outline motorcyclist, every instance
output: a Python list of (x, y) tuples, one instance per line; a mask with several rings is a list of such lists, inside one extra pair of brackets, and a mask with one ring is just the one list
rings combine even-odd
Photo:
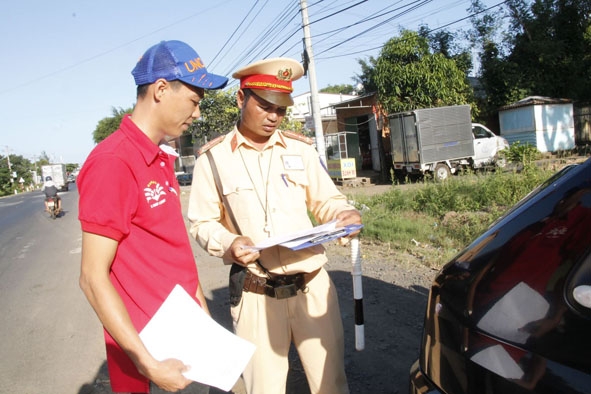
[(45, 210), (49, 212), (48, 203), (48, 199), (53, 197), (57, 201), (58, 213), (61, 212), (61, 199), (58, 194), (58, 190), (55, 184), (50, 176), (46, 176), (44, 184), (42, 190), (46, 197), (44, 202), (45, 204)]

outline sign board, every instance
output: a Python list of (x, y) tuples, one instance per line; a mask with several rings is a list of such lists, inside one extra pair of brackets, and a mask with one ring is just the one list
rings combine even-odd
[(350, 179), (356, 177), (356, 166), (354, 158), (345, 158), (347, 159), (329, 160), (327, 161), (327, 165), (329, 174), (331, 178), (336, 179)]
[(308, 116), (305, 116), (305, 123), (304, 127), (309, 130), (314, 131), (315, 131), (314, 119), (313, 116)]

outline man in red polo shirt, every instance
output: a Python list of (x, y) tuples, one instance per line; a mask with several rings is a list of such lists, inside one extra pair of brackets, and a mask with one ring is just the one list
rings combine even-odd
[(131, 115), (124, 117), (119, 129), (97, 146), (86, 160), (77, 181), (80, 197), (79, 214), (82, 230), (82, 255), (80, 285), (104, 327), (111, 387), (114, 392), (150, 393), (150, 381), (168, 392), (185, 388), (191, 382), (181, 374), (188, 368), (179, 360), (156, 361), (147, 351), (138, 334), (154, 314), (176, 284), (180, 284), (207, 311), (207, 306), (199, 282), (197, 270), (181, 210), (179, 187), (174, 171), (175, 152), (166, 145), (160, 146), (164, 139), (178, 137), (200, 116), (199, 103), (206, 89), (218, 89), (226, 86), (227, 78), (209, 73), (197, 53), (188, 45), (179, 41), (163, 41), (147, 50), (132, 71), (137, 87), (137, 102)]

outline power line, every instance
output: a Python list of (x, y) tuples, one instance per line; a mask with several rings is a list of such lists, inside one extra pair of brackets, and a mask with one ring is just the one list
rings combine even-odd
[(413, 6), (409, 9), (403, 11), (365, 30), (336, 44), (321, 52), (317, 54), (320, 55), (333, 49), (362, 35), (372, 30), (385, 24), (402, 15), (404, 15), (421, 7), (433, 1), (434, 0), (423, 0), (421, 1), (415, 1)]
[[(298, 14), (297, 4), (292, 3), (282, 10), (276, 18), (271, 18), (276, 21), (269, 26), (245, 47), (241, 53), (235, 57), (234, 61), (228, 68), (228, 75), (230, 73), (241, 65), (246, 64), (260, 57), (260, 53), (265, 50), (288, 25)], [(282, 40), (278, 40), (276, 41), (283, 42)]]
[[(218, 57), (223, 51), (224, 49), (233, 38), (240, 28), (246, 21), (251, 12), (255, 9), (256, 5), (259, 1), (260, 0), (256, 0), (254, 5), (251, 7), (249, 11), (243, 19), (230, 36), (222, 46), (220, 50), (214, 57), (210, 63), (212, 68), (215, 63), (215, 61)], [(230, 50), (233, 46), (233, 44), (230, 48)]]
[[(430, 33), (439, 30), (443, 29), (450, 26), (461, 22), (471, 18), (479, 14), (489, 11), (502, 5), (509, 0), (505, 0), (481, 11), (473, 13), (465, 17), (458, 19), (436, 28), (430, 29), (426, 32)], [(341, 57), (348, 56), (361, 53), (366, 53), (378, 49), (382, 48), (386, 44), (382, 44), (375, 47), (365, 49), (361, 51), (355, 52), (350, 52), (346, 54), (341, 55), (329, 56), (325, 56), (320, 59), (329, 59)], [(319, 55), (333, 49), (338, 46), (348, 42), (352, 39), (356, 38), (360, 35), (356, 35), (340, 42), (340, 43), (319, 53)], [(377, 27), (377, 25), (367, 30), (364, 33), (371, 29)]]
[(377, 11), (373, 14), (366, 17), (354, 23), (326, 32), (315, 35), (317, 36), (321, 36), (329, 34), (329, 36), (322, 39), (318, 41), (315, 41), (316, 45), (325, 41), (329, 38), (348, 29), (353, 27), (367, 22), (389, 14), (395, 12), (408, 6), (409, 5), (402, 6), (386, 12), (383, 12), (394, 6), (402, 2), (403, 1), (399, 1), (399, 2), (388, 6), (382, 9)]
[[(205, 10), (199, 10), (198, 12), (182, 18), (167, 25), (160, 27), (134, 39), (123, 43), (112, 48), (70, 65), (41, 76), (37, 78), (30, 80), (15, 86), (1, 91), (0, 95), (3, 95), (13, 91), (51, 77), (73, 69), (116, 51), (150, 36), (156, 33), (164, 30), (196, 17), (201, 17), (203, 13), (221, 6), (225, 3), (218, 4)], [(231, 0), (227, 0), (226, 3), (230, 1)]]
[[(300, 11), (296, 4), (295, 6), (287, 9), (281, 13), (284, 17), (276, 19), (283, 22), (282, 27), (274, 25), (264, 33), (262, 35), (260, 40), (256, 41), (242, 52), (250, 54), (249, 59), (252, 60), (259, 58), (268, 58), (278, 51), (283, 47), (288, 44), (291, 39), (299, 33), (302, 26), (298, 26), (297, 28), (287, 32), (284, 36), (277, 40), (273, 40), (280, 32), (286, 28), (289, 23), (295, 19)], [(367, 1), (363, 0), (343, 8), (343, 7), (320, 19), (322, 20), (337, 15)], [(281, 53), (279, 56), (285, 56), (295, 47), (300, 44), (301, 40), (298, 40)], [(235, 63), (237, 67), (245, 57), (241, 54)], [(325, 0), (321, 0), (308, 7), (317, 6)], [(271, 42), (277, 42), (277, 46), (269, 49)], [(270, 32), (275, 30), (275, 33), (272, 37)], [(285, 16), (291, 16), (287, 22)], [(263, 44), (261, 40), (264, 40), (267, 44)], [(229, 86), (234, 85), (230, 82)], [(326, 11), (326, 5), (323, 10)], [(335, 1), (334, 3), (339, 3)], [(317, 21), (311, 23), (319, 22)]]
[[(262, 56), (266, 58), (280, 50), (283, 57), (301, 44), (301, 39), (293, 40), (301, 29), (301, 25), (296, 28), (288, 29), (300, 12), (298, 4), (292, 0), (286, 1), (284, 7), (277, 16), (272, 18), (266, 17), (264, 24), (267, 28), (245, 45), (243, 50), (235, 56), (235, 47), (245, 40), (243, 33), (260, 21), (262, 12), (269, 1), (255, 0), (253, 5), (243, 19), (228, 37), (219, 51), (209, 65), (218, 64), (232, 54), (233, 60), (224, 75), (228, 75), (239, 66)], [(362, 51), (349, 52), (332, 56), (325, 56), (336, 48), (365, 36), (370, 32), (400, 17), (417, 10), (433, 0), (416, 0), (406, 5), (387, 10), (403, 1), (399, 1), (384, 8), (351, 24), (314, 35), (323, 38), (315, 42), (315, 46), (344, 31), (395, 12), (400, 11), (394, 15), (373, 25), (361, 32), (340, 40), (332, 45), (316, 53), (317, 60), (321, 60), (348, 56), (381, 48), (383, 45), (367, 48)], [(5, 94), (84, 65), (114, 52), (164, 30), (203, 15), (207, 11), (224, 6), (232, 0), (228, 0), (207, 9), (196, 12), (97, 54), (2, 91), (0, 94)], [(338, 0), (331, 1), (327, 5), (325, 0), (318, 0), (307, 8), (322, 6), (317, 15), (323, 15), (309, 24), (320, 24), (331, 19), (335, 16), (367, 1), (352, 0), (344, 3)], [(431, 30), (442, 29), (465, 20), (477, 14), (476, 13)], [(482, 11), (488, 11), (507, 2), (503, 1)], [(431, 15), (436, 11), (432, 11), (427, 15)], [(268, 24), (268, 20), (274, 23)]]
[(368, 1), (369, 0), (363, 0), (350, 6), (333, 13), (319, 19), (315, 21), (310, 22), (309, 25), (319, 22), (323, 20), (331, 17), (350, 9), (355, 7), (359, 5)]

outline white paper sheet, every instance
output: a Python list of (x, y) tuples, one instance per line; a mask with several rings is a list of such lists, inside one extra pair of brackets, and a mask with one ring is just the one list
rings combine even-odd
[(272, 237), (260, 242), (253, 247), (249, 247), (249, 249), (257, 250), (261, 250), (272, 246), (279, 245), (297, 240), (301, 240), (301, 244), (310, 239), (322, 234), (336, 230), (336, 219), (329, 222), (322, 225), (316, 226), (310, 229), (299, 231), (292, 233), (274, 237)]
[(179, 359), (192, 368), (183, 374), (189, 379), (227, 391), (232, 388), (254, 353), (255, 345), (238, 337), (220, 325), (208, 316), (198, 304), (181, 286), (177, 284), (157, 312), (139, 334), (142, 341), (153, 356), (158, 360), (173, 358)]

